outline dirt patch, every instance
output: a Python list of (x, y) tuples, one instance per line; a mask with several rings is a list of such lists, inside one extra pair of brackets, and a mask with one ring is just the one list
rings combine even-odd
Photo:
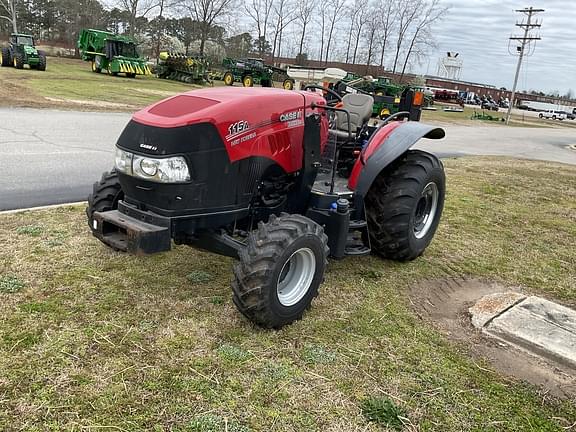
[[(173, 96), (178, 93), (177, 92), (171, 91), (155, 90), (151, 89), (147, 89), (135, 88), (134, 91), (145, 94), (150, 95), (154, 95), (158, 96), (167, 97)], [(200, 86), (196, 87), (190, 89), (199, 88), (203, 88)]]
[(106, 108), (129, 109), (133, 109), (138, 108), (134, 105), (125, 104), (103, 101), (79, 100), (73, 99), (62, 99), (49, 97), (45, 97), (45, 99), (51, 102), (61, 103), (63, 104), (65, 103), (82, 106), (86, 106), (98, 108)]
[(423, 282), (410, 288), (410, 300), (416, 312), (420, 318), (431, 323), (451, 339), (466, 346), (473, 357), (487, 359), (498, 372), (523, 380), (540, 387), (554, 396), (571, 399), (576, 398), (576, 371), (565, 366), (545, 361), (515, 347), (486, 336), (472, 326), (468, 309), (482, 297), (494, 293), (511, 291), (522, 292), (523, 288), (506, 286), (493, 282), (475, 279), (457, 278), (450, 278)]

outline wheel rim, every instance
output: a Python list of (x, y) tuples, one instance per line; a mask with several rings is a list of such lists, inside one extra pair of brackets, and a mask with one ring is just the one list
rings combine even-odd
[(277, 294), (279, 302), (285, 307), (289, 307), (295, 305), (305, 296), (309, 289), (315, 273), (316, 265), (316, 259), (312, 250), (308, 248), (302, 248), (294, 252), (284, 264), (277, 281)]
[(292, 83), (290, 81), (286, 81), (284, 84), (284, 89), (289, 90), (293, 89), (292, 88)]
[(251, 78), (248, 77), (244, 79), (244, 86), (247, 87), (251, 87), (252, 83), (252, 82)]
[(429, 182), (424, 188), (419, 199), (416, 207), (414, 229), (414, 234), (417, 239), (423, 238), (429, 231), (434, 222), (438, 207), (439, 194), (437, 185), (433, 182)]
[(230, 85), (232, 83), (232, 79), (230, 75), (226, 75), (224, 80), (225, 82), (225, 84)]

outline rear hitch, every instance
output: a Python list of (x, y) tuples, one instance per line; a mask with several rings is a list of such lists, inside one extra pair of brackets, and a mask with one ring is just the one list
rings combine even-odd
[(160, 226), (151, 224), (121, 213), (117, 210), (102, 212), (95, 212), (93, 218), (93, 232), (94, 236), (107, 245), (117, 250), (130, 253), (136, 255), (144, 255), (167, 251), (171, 250), (171, 241), (170, 228), (167, 226)]

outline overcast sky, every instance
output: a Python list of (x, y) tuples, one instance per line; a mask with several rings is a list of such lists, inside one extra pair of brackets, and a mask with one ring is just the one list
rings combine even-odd
[(517, 58), (508, 53), (508, 39), (512, 33), (520, 33), (521, 29), (513, 25), (518, 21), (526, 16), (513, 11), (529, 7), (545, 9), (544, 13), (537, 14), (537, 18), (542, 20), (542, 28), (538, 31), (543, 39), (537, 42), (533, 55), (524, 60), (517, 88), (523, 90), (535, 89), (547, 91), (559, 90), (562, 95), (570, 89), (576, 92), (576, 0), (440, 0), (451, 9), (445, 19), (436, 25), (434, 32), (439, 46), (438, 53), (430, 55), (430, 65), (426, 61), (421, 71), (436, 75), (438, 58), (448, 51), (459, 52), (464, 64), (461, 79), (508, 88), (512, 87)]

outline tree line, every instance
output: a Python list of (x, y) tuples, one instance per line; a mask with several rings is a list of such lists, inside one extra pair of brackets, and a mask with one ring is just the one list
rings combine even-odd
[(149, 56), (156, 56), (161, 49), (181, 49), (188, 53), (195, 52), (214, 57), (228, 56), (237, 57), (253, 55), (275, 59), (282, 57), (296, 58), (303, 65), (308, 58), (327, 63), (331, 61), (377, 65), (402, 74), (411, 66), (422, 61), (434, 45), (434, 27), (449, 11), (437, 0), (319, 0), (0, 0), (0, 34), (5, 36), (14, 31), (30, 33), (44, 41), (74, 46), (81, 28), (96, 28), (133, 36), (146, 45)]

